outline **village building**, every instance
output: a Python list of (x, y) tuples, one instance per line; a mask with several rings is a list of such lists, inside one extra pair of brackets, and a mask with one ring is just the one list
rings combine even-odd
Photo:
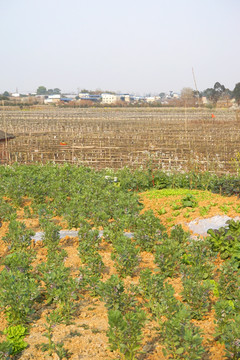
[(45, 104), (49, 104), (50, 103), (55, 104), (59, 102), (61, 98), (61, 95), (59, 94), (52, 94), (54, 95), (49, 95), (44, 101)]
[(116, 102), (121, 100), (119, 95), (106, 93), (103, 93), (102, 95), (101, 93), (102, 103), (108, 104), (112, 104), (116, 103)]

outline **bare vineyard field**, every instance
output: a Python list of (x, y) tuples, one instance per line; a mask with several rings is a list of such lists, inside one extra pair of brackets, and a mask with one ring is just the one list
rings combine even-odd
[(132, 167), (147, 166), (151, 160), (154, 167), (169, 170), (185, 170), (197, 167), (205, 170), (222, 172), (233, 171), (232, 160), (240, 151), (240, 120), (234, 110), (213, 110), (216, 117), (212, 118), (212, 110), (147, 108), (120, 109), (114, 108), (62, 109), (45, 108), (41, 109), (20, 110), (0, 109), (0, 129), (13, 134), (17, 137), (9, 142), (7, 152), (2, 155), (2, 163), (12, 163), (53, 162), (58, 163), (69, 162), (99, 168), (109, 167), (114, 168), (120, 168), (126, 165)]

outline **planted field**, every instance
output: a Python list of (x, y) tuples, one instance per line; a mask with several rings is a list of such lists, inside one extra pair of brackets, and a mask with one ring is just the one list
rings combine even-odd
[(2, 153), (2, 162), (11, 163), (16, 162), (20, 163), (49, 162), (60, 163), (69, 162), (99, 168), (111, 167), (117, 169), (127, 165), (136, 168), (140, 166), (147, 167), (151, 161), (152, 167), (168, 170), (182, 170), (198, 169), (214, 171), (220, 173), (236, 170), (233, 165), (232, 160), (240, 151), (240, 134), (239, 119), (235, 111), (227, 110), (214, 110), (215, 118), (211, 116), (212, 110), (157, 109), (140, 108), (126, 109), (95, 108), (85, 109), (55, 109), (43, 108), (43, 110), (0, 110), (0, 128), (16, 135), (15, 139), (9, 142), (7, 153)]
[[(21, 166), (15, 165), (11, 167), (0, 167), (1, 182), (0, 187), (0, 215), (2, 224), (0, 246), (1, 257), (0, 294), (1, 322), (0, 355), (1, 359), (113, 359), (144, 360), (171, 359), (238, 359), (240, 355), (240, 319), (239, 315), (240, 301), (239, 265), (240, 261), (240, 222), (231, 220), (227, 227), (216, 231), (210, 230), (207, 238), (200, 239), (192, 238), (185, 230), (189, 219), (205, 217), (207, 210), (209, 215), (226, 214), (232, 217), (239, 214), (240, 201), (238, 197), (240, 179), (236, 177), (218, 177), (208, 174), (191, 174), (167, 175), (162, 172), (120, 170), (116, 172), (109, 170), (95, 171), (89, 168), (69, 166)], [(59, 239), (59, 228), (78, 230), (78, 237)], [(34, 242), (31, 237), (38, 231), (44, 232), (42, 241)], [(210, 192), (216, 191), (233, 195), (228, 197)], [(130, 239), (123, 234), (130, 230), (134, 235)], [(99, 237), (99, 230), (103, 230), (103, 237)]]
[(217, 215), (223, 216), (226, 215), (232, 218), (240, 216), (240, 204), (236, 200), (236, 196), (228, 197), (224, 197), (218, 194), (214, 194), (209, 191), (182, 189), (172, 189), (154, 190), (154, 189), (142, 194), (142, 201), (144, 205), (144, 210), (153, 210), (155, 215), (160, 218), (165, 227), (171, 227), (180, 223), (187, 231), (188, 228), (186, 224), (196, 219), (210, 218)]

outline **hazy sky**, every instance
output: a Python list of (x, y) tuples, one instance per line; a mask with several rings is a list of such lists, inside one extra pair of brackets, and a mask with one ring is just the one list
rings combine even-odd
[(240, 46), (239, 42), (240, 30), (240, 0), (120, 0), (0, 0), (0, 28), (1, 32), (0, 53), (0, 91), (15, 91), (16, 86), (21, 93), (35, 91), (40, 84), (50, 88), (58, 87), (63, 91), (77, 92), (78, 88), (94, 89), (98, 88), (126, 92), (132, 92), (140, 94), (179, 91), (184, 87), (194, 87), (192, 72), (193, 66), (199, 91), (212, 86), (218, 81), (231, 89), (240, 81)]

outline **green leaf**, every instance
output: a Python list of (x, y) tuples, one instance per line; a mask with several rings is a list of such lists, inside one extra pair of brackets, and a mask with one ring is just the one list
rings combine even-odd
[(184, 348), (182, 347), (176, 350), (176, 354), (180, 355), (183, 354), (184, 350)]

